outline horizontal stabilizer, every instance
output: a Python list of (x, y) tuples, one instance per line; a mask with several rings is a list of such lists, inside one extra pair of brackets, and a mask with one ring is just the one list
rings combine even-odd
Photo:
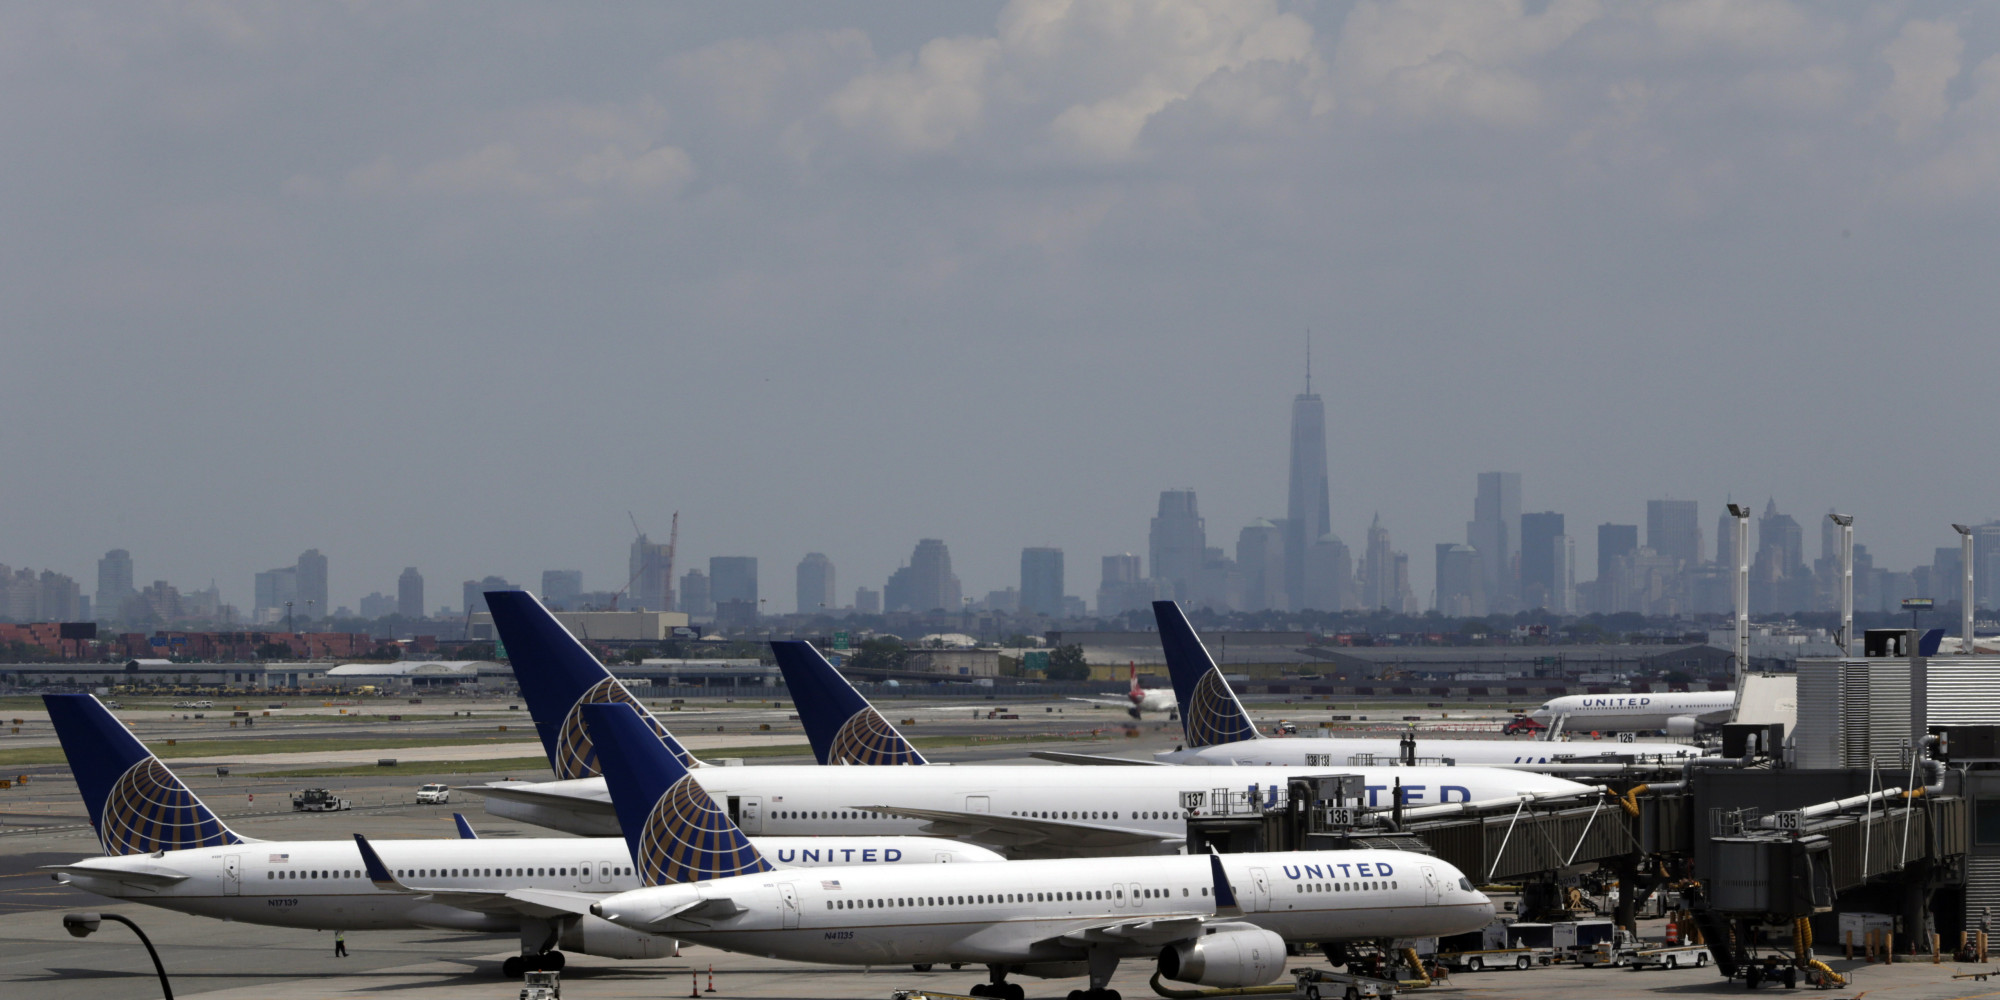
[(1089, 766), (1174, 766), (1157, 761), (1150, 761), (1057, 751), (1033, 751), (1030, 756), (1059, 763)]
[(929, 809), (887, 805), (860, 805), (851, 808), (928, 821), (926, 832), (987, 845), (1015, 855), (1056, 856), (1079, 850), (1106, 850), (1177, 843), (1184, 838), (1155, 831), (1074, 820), (1059, 820), (954, 810)]
[(84, 861), (76, 863), (42, 866), (41, 869), (72, 877), (112, 881), (139, 888), (165, 888), (186, 881), (190, 876), (185, 873), (163, 867), (153, 866), (141, 869), (124, 866), (101, 866)]

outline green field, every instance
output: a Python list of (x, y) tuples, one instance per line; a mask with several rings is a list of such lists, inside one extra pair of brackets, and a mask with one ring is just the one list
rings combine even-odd
[[(534, 745), (537, 741), (531, 732), (520, 736), (484, 737), (466, 735), (439, 737), (318, 737), (291, 739), (258, 738), (183, 740), (172, 746), (156, 739), (147, 747), (161, 759), (233, 756), (255, 754), (504, 744)], [(66, 759), (60, 747), (41, 747), (0, 751), (0, 768), (18, 765), (63, 763)]]

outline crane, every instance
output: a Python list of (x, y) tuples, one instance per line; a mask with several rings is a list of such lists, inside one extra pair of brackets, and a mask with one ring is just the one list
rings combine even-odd
[[(638, 524), (632, 512), (628, 509), (628, 517), (635, 531), (636, 539), (642, 547), (637, 568), (622, 587), (610, 597), (609, 610), (616, 611), (619, 600), (648, 568), (650, 552), (646, 552), (647, 536)], [(669, 541), (665, 547), (664, 570), (665, 577), (662, 596), (665, 607), (659, 610), (671, 609), (673, 601), (672, 589), (674, 556), (678, 529), (678, 510), (672, 516)]]

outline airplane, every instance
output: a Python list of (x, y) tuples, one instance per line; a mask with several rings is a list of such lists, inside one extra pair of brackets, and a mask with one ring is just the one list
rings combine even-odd
[[(1184, 845), (1188, 813), (1277, 805), (1297, 767), (1239, 767), (1223, 782), (1192, 768), (1126, 768), (1116, 781), (1080, 768), (959, 764), (897, 768), (772, 765), (699, 768), (705, 787), (748, 834), (941, 835), (988, 845), (1013, 858), (1177, 853)], [(493, 591), (487, 595), (491, 612), (558, 780), (548, 782), (498, 782), (465, 789), (483, 795), (489, 814), (583, 835), (614, 836), (622, 832), (580, 712), (588, 704), (615, 702), (631, 705), (683, 765), (685, 753), (660, 725), (530, 593)], [(1405, 805), (1515, 797), (1597, 794), (1593, 787), (1544, 775), (1483, 767), (1341, 767), (1362, 777), (1369, 807), (1389, 807), (1397, 794)], [(803, 719), (815, 702), (797, 701)]]
[(927, 763), (921, 753), (830, 664), (810, 642), (799, 640), (774, 640), (770, 644), (819, 764), (890, 765), (919, 765)]
[(1717, 691), (1574, 695), (1555, 698), (1527, 713), (1528, 717), (1549, 726), (1550, 737), (1561, 731), (1637, 732), (1663, 730), (1671, 737), (1693, 736), (1699, 728), (1727, 723), (1735, 711), (1736, 691)]
[[(443, 889), (438, 894), (389, 896), (370, 887), (354, 843), (347, 841), (260, 841), (234, 832), (92, 695), (51, 693), (43, 698), (106, 855), (47, 867), (57, 880), (95, 894), (218, 919), (292, 928), (361, 930), (426, 928), (520, 934), (521, 954), (503, 962), (503, 975), (564, 966), (562, 949), (617, 959), (671, 956), (673, 943), (569, 912), (504, 905), (460, 891), (475, 879), (486, 886), (600, 895), (638, 887), (620, 841), (614, 838), (478, 839), (462, 815), (454, 815), (460, 839), (397, 840), (381, 846), (406, 876), (421, 872)], [(786, 870), (797, 867), (995, 862), (1002, 856), (977, 846), (932, 838), (834, 836), (758, 838), (757, 846)]]
[(1124, 696), (1107, 695), (1101, 698), (1073, 696), (1065, 700), (1091, 704), (1112, 706), (1124, 708), (1133, 719), (1141, 719), (1143, 711), (1166, 712), (1170, 721), (1177, 717), (1179, 707), (1173, 687), (1150, 689), (1140, 687), (1136, 673), (1136, 663), (1132, 661), (1129, 665), (1130, 689)]
[(1122, 959), (1156, 957), (1160, 977), (1219, 988), (1268, 984), (1284, 975), (1287, 945), (1450, 935), (1487, 926), (1495, 906), (1456, 867), (1427, 855), (1379, 849), (1016, 861), (986, 866), (936, 866), (932, 870), (822, 869), (798, 878), (776, 869), (704, 790), (702, 781), (665, 750), (629, 704), (589, 704), (580, 713), (600, 753), (631, 856), (647, 886), (591, 902), (587, 912), (619, 926), (785, 960), (852, 965), (963, 963), (987, 965), (989, 981), (971, 987), (971, 996), (1022, 1000), (1024, 988), (1006, 980), (1012, 974), (1049, 978), (1088, 975), (1088, 989), (1070, 992), (1071, 1000), (1121, 1000), (1107, 984)]
[[(1275, 739), (1260, 734), (1176, 602), (1156, 601), (1153, 605), (1170, 674), (1183, 705), (1184, 746), (1156, 754), (1155, 761), (1162, 764), (1239, 765), (1247, 764), (1340, 767), (1358, 759), (1374, 762), (1448, 758), (1460, 765), (1540, 765), (1588, 763), (1598, 759), (1633, 757), (1673, 760), (1703, 755), (1701, 748), (1671, 743), (1625, 744), (1615, 749), (1596, 750), (1568, 743), (1494, 739), (1441, 739), (1408, 733), (1399, 742), (1384, 738), (1303, 737)], [(1081, 763), (1068, 754), (1055, 758)]]

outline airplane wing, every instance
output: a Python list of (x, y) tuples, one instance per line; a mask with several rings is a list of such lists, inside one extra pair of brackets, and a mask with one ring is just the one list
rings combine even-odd
[(365, 870), (372, 884), (381, 890), (428, 897), (445, 905), (477, 912), (510, 913), (540, 918), (568, 915), (587, 915), (591, 905), (602, 900), (604, 895), (567, 891), (539, 889), (482, 889), (462, 887), (430, 887), (408, 884), (399, 879), (380, 857), (363, 835), (355, 833), (354, 838), (362, 856)]
[(144, 869), (100, 867), (87, 860), (78, 863), (40, 866), (41, 870), (51, 871), (63, 875), (119, 882), (136, 888), (155, 889), (165, 888), (187, 880), (190, 876), (179, 871), (158, 866), (150, 866)]
[(503, 800), (538, 806), (563, 808), (580, 815), (600, 816), (616, 822), (615, 808), (608, 798), (602, 799), (538, 790), (534, 782), (495, 782), (482, 785), (461, 786), (461, 790)]
[(1068, 696), (1064, 700), (1090, 704), (1117, 707), (1123, 709), (1133, 708), (1135, 703), (1129, 697), (1108, 697), (1098, 698), (1075, 696)]
[(851, 808), (929, 821), (924, 830), (931, 835), (964, 839), (1022, 855), (1033, 855), (1045, 852), (1058, 855), (1079, 849), (1108, 849), (1180, 843), (1183, 837), (1146, 830), (1079, 821), (1066, 821), (955, 810), (929, 809), (884, 805), (858, 805)]
[(1073, 946), (1086, 946), (1094, 944), (1131, 944), (1156, 947), (1199, 936), (1206, 921), (1206, 915), (1177, 914), (1137, 920), (1130, 919), (1073, 930), (1047, 940)]
[(1056, 751), (1033, 751), (1030, 756), (1060, 763), (1080, 765), (1115, 766), (1173, 766), (1157, 761), (1149, 761)]

